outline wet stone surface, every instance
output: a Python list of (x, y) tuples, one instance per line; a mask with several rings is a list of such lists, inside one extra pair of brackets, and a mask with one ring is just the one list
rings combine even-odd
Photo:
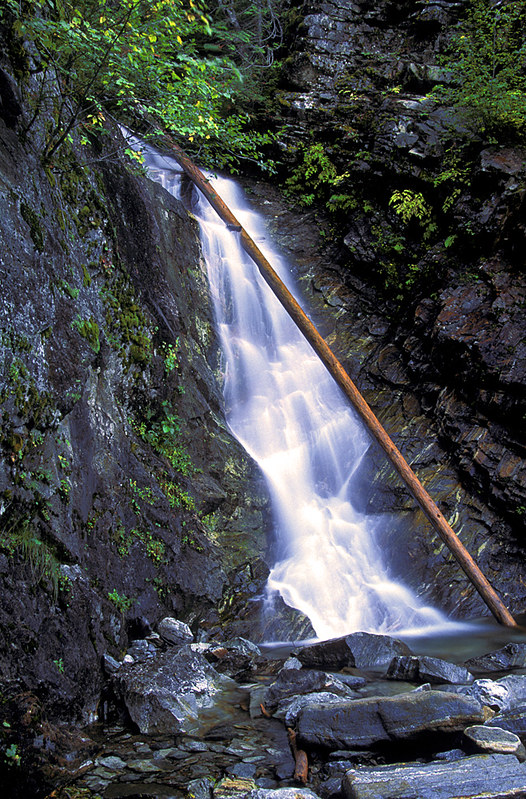
[[(92, 752), (76, 775), (69, 775), (79, 796), (108, 799), (155, 797), (209, 799), (329, 799), (343, 796), (358, 799), (401, 797), (403, 784), (421, 785), (422, 796), (452, 798), (458, 781), (463, 778), (470, 791), (462, 796), (477, 796), (486, 789), (488, 797), (517, 796), (526, 788), (524, 729), (508, 732), (506, 724), (512, 718), (520, 718), (526, 690), (526, 676), (516, 671), (496, 680), (484, 679), (472, 684), (470, 672), (442, 659), (409, 655), (424, 665), (437, 661), (446, 674), (456, 669), (465, 674), (465, 685), (418, 685), (419, 680), (404, 682), (378, 676), (374, 648), (378, 636), (361, 633), (363, 670), (346, 665), (333, 673), (301, 666), (300, 660), (280, 651), (274, 659), (247, 640), (192, 645), (213, 662), (219, 648), (236, 648), (253, 662), (249, 682), (236, 682), (236, 692), (221, 690), (213, 706), (199, 710), (199, 728), (188, 735), (174, 729), (161, 734), (142, 734), (128, 722), (92, 726), (88, 731)], [(129, 669), (129, 659), (138, 658), (143, 669), (154, 681), (157, 667), (162, 669), (168, 652), (175, 658), (188, 652), (188, 644), (170, 644), (154, 638), (156, 651), (148, 659), (135, 641), (116, 671)], [(115, 718), (123, 709), (117, 694), (108, 708)], [(222, 663), (227, 679), (239, 668), (233, 660)], [(330, 655), (338, 644), (334, 641), (318, 644), (318, 658), (324, 647)], [(386, 636), (382, 646), (399, 647), (399, 642)], [(303, 773), (295, 770), (301, 754), (307, 767)], [(499, 649), (485, 654), (488, 658), (499, 657)], [(58, 799), (69, 799), (69, 794), (57, 793)]]

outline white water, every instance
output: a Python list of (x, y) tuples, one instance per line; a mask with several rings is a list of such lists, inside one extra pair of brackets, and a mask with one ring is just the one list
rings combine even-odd
[[(228, 230), (201, 194), (193, 210), (199, 219), (203, 246), (223, 351), (224, 389), (228, 425), (250, 455), (257, 461), (267, 480), (273, 504), (277, 542), (276, 561), (268, 581), (268, 593), (279, 592), (286, 603), (308, 615), (319, 638), (329, 638), (354, 631), (395, 632), (442, 628), (449, 623), (439, 611), (422, 603), (410, 589), (390, 578), (375, 539), (377, 519), (356, 511), (354, 479), (370, 443), (365, 431), (332, 379), (260, 276), (258, 270), (240, 246), (237, 234)], [(294, 288), (285, 262), (266, 240), (263, 222), (249, 206), (235, 182), (222, 177), (211, 180), (216, 190), (250, 234), (292, 292)], [(148, 154), (147, 164), (153, 177), (178, 197), (177, 163), (171, 159)]]

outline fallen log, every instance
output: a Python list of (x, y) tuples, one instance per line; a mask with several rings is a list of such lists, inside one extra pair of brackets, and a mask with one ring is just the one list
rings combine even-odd
[(308, 760), (306, 752), (297, 748), (296, 733), (290, 726), (287, 730), (288, 738), (290, 747), (295, 760), (294, 780), (302, 785), (306, 785), (308, 778)]
[(238, 233), (243, 248), (256, 264), (262, 276), (316, 353), (340, 388), (349, 400), (369, 431), (380, 445), (396, 470), (441, 538), (453, 555), (498, 622), (509, 627), (518, 626), (510, 612), (473, 559), (392, 441), (360, 393), (331, 350), (256, 244), (229, 209), (209, 181), (177, 144), (165, 138), (162, 142), (174, 156), (186, 174), (199, 189), (229, 228)]

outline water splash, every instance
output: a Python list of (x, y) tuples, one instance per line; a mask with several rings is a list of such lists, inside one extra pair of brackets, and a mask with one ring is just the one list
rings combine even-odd
[[(278, 592), (287, 604), (307, 614), (319, 638), (329, 638), (354, 631), (389, 632), (446, 627), (445, 615), (425, 604), (409, 589), (390, 577), (376, 541), (375, 530), (379, 517), (365, 515), (356, 508), (356, 475), (370, 443), (362, 425), (321, 363), (240, 246), (239, 237), (227, 228), (200, 193), (193, 210), (199, 220), (203, 247), (223, 352), (224, 392), (228, 424), (236, 437), (258, 464), (266, 477), (272, 499), (276, 533), (276, 561), (268, 580), (268, 593)], [(262, 220), (251, 210), (238, 186), (231, 180), (215, 176), (213, 186), (256, 242), (290, 290), (295, 294), (288, 268), (281, 255), (269, 245)], [(177, 165), (173, 160), (150, 155), (147, 162), (153, 176), (174, 194), (178, 193)]]

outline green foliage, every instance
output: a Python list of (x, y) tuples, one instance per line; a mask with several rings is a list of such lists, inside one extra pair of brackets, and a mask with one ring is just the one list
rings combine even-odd
[(64, 665), (63, 658), (60, 658), (53, 660), (54, 665), (56, 666), (59, 672), (59, 673), (64, 674), (65, 670)]
[(32, 125), (42, 113), (50, 120), (42, 161), (49, 162), (65, 141), (71, 141), (72, 131), (81, 124), (85, 134), (83, 141), (103, 130), (109, 115), (141, 124), (146, 117), (154, 131), (168, 130), (200, 150), (202, 160), (212, 160), (219, 166), (232, 166), (240, 156), (262, 162), (260, 150), (270, 139), (269, 134), (249, 130), (249, 115), (233, 110), (233, 104), (243, 91), (244, 75), (227, 53), (235, 41), (247, 42), (253, 37), (242, 30), (228, 32), (219, 26), (215, 28), (204, 4), (199, 0), (129, 0), (111, 3), (106, 0), (79, 0), (75, 3), (63, 3), (56, 0), (33, 0), (31, 4), (8, 0), (0, 14), (0, 18), (11, 22), (12, 32), (23, 40), (29, 40), (36, 57), (40, 91), (36, 98)]
[(508, 131), (516, 135), (524, 135), (526, 118), (526, 45), (524, 35), (524, 27), (526, 23), (526, 0), (503, 3), (496, 3), (491, 0), (471, 0), (466, 17), (459, 24), (453, 36), (449, 54), (446, 59), (446, 65), (451, 72), (453, 80), (451, 84), (440, 88), (439, 95), (449, 104), (456, 105), (470, 126), (477, 131), (489, 133)]
[(139, 529), (135, 529), (131, 531), (137, 539), (141, 541), (144, 546), (147, 556), (158, 566), (165, 561), (166, 544), (160, 539), (155, 537), (149, 532)]
[(162, 481), (161, 487), (169, 503), (171, 508), (183, 508), (190, 511), (195, 511), (195, 502), (189, 493), (176, 484), (171, 481)]
[(18, 552), (29, 565), (36, 585), (43, 582), (48, 584), (55, 602), (60, 591), (69, 588), (67, 577), (62, 574), (59, 561), (47, 544), (39, 538), (32, 523), (27, 519), (17, 519), (8, 527), (3, 529), (0, 534), (0, 548), (10, 555)]
[(139, 487), (136, 482), (130, 478), (129, 483), (132, 494), (132, 505), (135, 511), (139, 516), (140, 512), (140, 506), (138, 502), (139, 498), (144, 503), (151, 506), (155, 505), (155, 497), (152, 490), (149, 486)]
[(140, 422), (130, 419), (134, 431), (160, 455), (167, 458), (173, 468), (182, 475), (190, 477), (196, 470), (186, 449), (180, 440), (181, 420), (171, 409), (169, 401), (162, 401), (160, 417), (156, 418), (150, 410), (145, 413), (146, 421)]
[(60, 291), (67, 295), (74, 300), (78, 299), (79, 294), (80, 290), (71, 286), (66, 280), (59, 280), (58, 287)]
[(353, 196), (334, 190), (340, 187), (350, 174), (346, 172), (340, 175), (332, 162), (326, 153), (322, 144), (318, 142), (307, 148), (303, 153), (303, 160), (288, 179), (285, 184), (287, 192), (298, 196), (301, 203), (306, 206), (312, 205), (315, 200), (323, 201), (329, 210), (334, 210), (354, 207)]
[(469, 183), (470, 165), (463, 158), (464, 155), (461, 148), (459, 152), (452, 153), (449, 150), (446, 154), (446, 158), (449, 163), (433, 180), (434, 187), (444, 186), (449, 191), (442, 204), (442, 210), (445, 214), (450, 210), (461, 195), (463, 188)]
[(178, 358), (179, 338), (177, 338), (175, 344), (167, 343), (169, 344), (163, 344), (165, 372), (168, 375), (178, 368)]
[(18, 746), (15, 742), (7, 743), (9, 742), (4, 743), (4, 738), (9, 736), (11, 732), (11, 724), (4, 720), (0, 732), (0, 736), (2, 740), (0, 751), (1, 756), (3, 761), (3, 765), (10, 767), (16, 766), (20, 766), (21, 762), (21, 756), (19, 753)]
[(44, 234), (39, 219), (38, 215), (26, 202), (21, 202), (20, 207), (20, 213), (25, 222), (29, 225), (31, 237), (36, 250), (41, 251), (44, 246)]
[(127, 533), (122, 523), (119, 523), (116, 528), (112, 533), (112, 538), (116, 545), (119, 556), (123, 558), (128, 556), (133, 545), (138, 540), (143, 546), (147, 556), (158, 566), (164, 562), (166, 550), (165, 542), (141, 528), (135, 527)]
[(120, 613), (124, 615), (132, 606), (134, 604), (135, 600), (127, 597), (125, 594), (120, 595), (115, 588), (114, 590), (108, 593), (108, 598), (115, 606)]
[(405, 189), (401, 191), (395, 190), (389, 199), (389, 204), (393, 206), (395, 211), (407, 225), (413, 218), (422, 223), (429, 219), (431, 214), (431, 210), (422, 193), (413, 191), (409, 189)]

